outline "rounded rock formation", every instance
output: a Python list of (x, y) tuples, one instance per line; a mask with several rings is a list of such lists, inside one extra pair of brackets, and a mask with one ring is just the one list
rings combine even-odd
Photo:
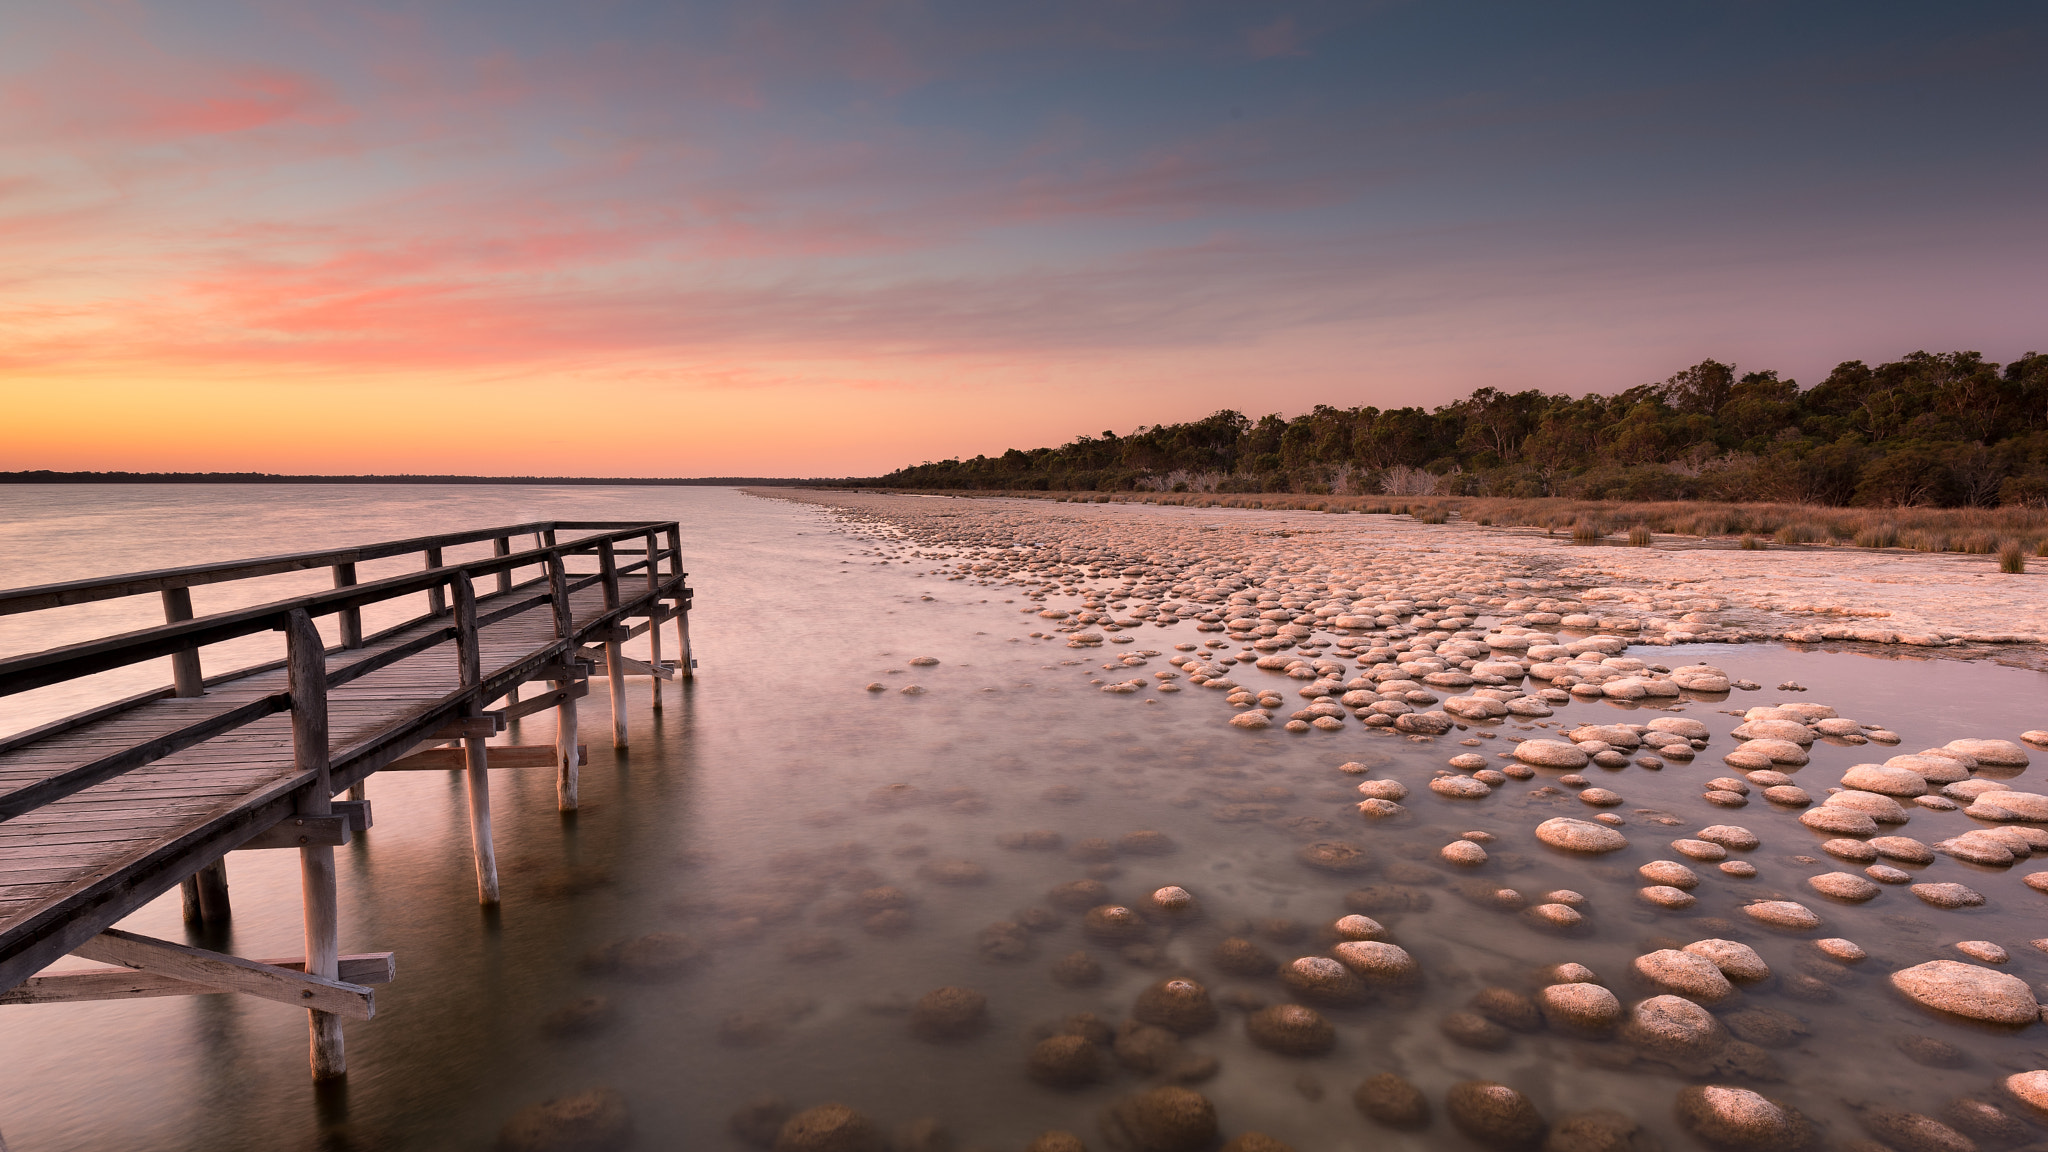
[(1637, 957), (1633, 965), (1637, 974), (1650, 983), (1664, 990), (1682, 995), (1704, 1004), (1715, 1004), (1734, 995), (1734, 988), (1718, 966), (1709, 958), (1689, 952), (1672, 949), (1663, 949)]
[(1218, 1012), (1202, 984), (1183, 978), (1173, 978), (1153, 984), (1139, 994), (1132, 1013), (1137, 1020), (1161, 1027), (1182, 1035), (1189, 1035), (1214, 1027)]
[(1416, 1131), (1426, 1128), (1432, 1116), (1426, 1096), (1409, 1081), (1391, 1072), (1382, 1072), (1366, 1078), (1353, 1093), (1353, 1106), (1364, 1116), (1384, 1126), (1403, 1131)]
[(500, 1130), (499, 1146), (509, 1152), (608, 1152), (625, 1147), (632, 1137), (632, 1123), (624, 1094), (613, 1088), (597, 1088), (585, 1092), (553, 1098), (518, 1111)]
[(1388, 985), (1411, 982), (1420, 976), (1420, 966), (1404, 948), (1382, 941), (1362, 940), (1341, 942), (1332, 948), (1332, 953), (1340, 963), (1369, 984)]
[(1736, 941), (1721, 939), (1706, 939), (1686, 945), (1682, 951), (1702, 957), (1713, 963), (1729, 980), (1739, 983), (1755, 983), (1770, 977), (1770, 968), (1754, 949)]
[(1036, 1082), (1055, 1087), (1076, 1087), (1095, 1082), (1102, 1075), (1099, 1048), (1085, 1036), (1069, 1034), (1050, 1037), (1034, 1046), (1028, 1062), (1028, 1075)]
[(865, 1117), (851, 1108), (838, 1104), (825, 1104), (798, 1113), (784, 1124), (774, 1144), (774, 1152), (884, 1152), (886, 1141), (878, 1128)]
[(1103, 1112), (1100, 1126), (1108, 1143), (1120, 1152), (1205, 1152), (1215, 1143), (1218, 1134), (1214, 1105), (1200, 1093), (1184, 1087), (1167, 1086), (1125, 1097)]
[(1547, 1123), (1534, 1106), (1518, 1091), (1496, 1082), (1473, 1080), (1456, 1083), (1446, 1092), (1445, 1115), (1462, 1134), (1485, 1147), (1509, 1152), (1538, 1147), (1547, 1130)]
[(1629, 842), (1623, 834), (1602, 824), (1565, 817), (1556, 817), (1539, 824), (1534, 834), (1545, 844), (1561, 850), (1589, 854), (1601, 854), (1627, 848)]
[(1909, 998), (1930, 1009), (1985, 1022), (2018, 1026), (2040, 1020), (2041, 1008), (2031, 988), (2023, 979), (1972, 964), (1938, 959), (1892, 973), (1891, 985)]
[(1334, 1026), (1318, 1012), (1300, 1005), (1285, 1004), (1266, 1007), (1247, 1016), (1247, 1034), (1254, 1044), (1273, 1052), (1295, 1056), (1314, 1056), (1328, 1052), (1335, 1044), (1336, 1036)]
[(915, 1003), (909, 1017), (910, 1030), (917, 1038), (935, 1042), (948, 1042), (968, 1039), (982, 1032), (987, 1026), (987, 998), (975, 990), (954, 986), (945, 986), (927, 993)]
[(1663, 1055), (1692, 1059), (1709, 1055), (1727, 1043), (1728, 1037), (1725, 1029), (1706, 1009), (1684, 997), (1666, 994), (1648, 998), (1632, 1007), (1622, 1029), (1623, 1038), (1633, 1044)]
[(1708, 1146), (1726, 1152), (1800, 1152), (1815, 1145), (1815, 1135), (1810, 1123), (1798, 1112), (1747, 1089), (1725, 1086), (1695, 1086), (1684, 1089), (1677, 1096), (1676, 1111), (1679, 1124)]
[(1605, 987), (1591, 983), (1566, 983), (1547, 986), (1538, 993), (1537, 1002), (1545, 1018), (1562, 1031), (1584, 1035), (1602, 1035), (1613, 1030), (1622, 1017), (1622, 1007), (1617, 997)]
[(1328, 1004), (1352, 1003), (1362, 998), (1366, 992), (1364, 984), (1343, 964), (1326, 956), (1299, 957), (1279, 970), (1282, 980), (1290, 990), (1306, 999)]

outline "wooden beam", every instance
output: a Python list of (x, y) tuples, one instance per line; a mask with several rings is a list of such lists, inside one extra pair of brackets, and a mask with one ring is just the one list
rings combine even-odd
[(498, 713), (509, 719), (518, 718), (561, 705), (566, 701), (586, 697), (589, 692), (588, 679), (569, 681), (566, 686), (556, 688), (539, 696), (522, 700), (516, 705), (509, 706)]
[(237, 850), (255, 850), (347, 845), (353, 836), (351, 822), (345, 814), (324, 816), (297, 816), (281, 821), (240, 846)]
[(432, 741), (456, 740), (471, 737), (487, 738), (503, 731), (510, 709), (483, 713), (477, 716), (458, 717), (449, 721), (425, 738)]
[[(161, 997), (165, 996), (229, 994), (231, 989), (184, 980), (158, 973), (118, 966), (41, 974), (0, 995), (0, 1005), (15, 1005)], [(346, 984), (373, 985), (390, 983), (395, 977), (395, 954), (381, 953), (339, 956), (339, 980)], [(304, 972), (304, 958), (256, 959), (257, 964), (294, 972)]]
[(82, 958), (148, 972), (335, 1015), (367, 1020), (374, 1016), (374, 995), (368, 987), (163, 941), (110, 928), (72, 951)]
[[(657, 666), (621, 655), (618, 661), (623, 675), (650, 676), (673, 680), (681, 678), (674, 666), (666, 665)], [(609, 654), (601, 651), (597, 654), (608, 664)], [(609, 667), (604, 670), (609, 674)]]
[(568, 661), (551, 662), (539, 666), (528, 675), (528, 680), (547, 681), (578, 680), (584, 679), (594, 674), (595, 666), (593, 661), (579, 657)]
[[(490, 769), (552, 767), (557, 764), (557, 751), (553, 745), (490, 745), (488, 751)], [(381, 771), (440, 770), (463, 770), (468, 764), (466, 749), (460, 747), (426, 749), (412, 753), (385, 766)], [(587, 759), (587, 746), (579, 746), (579, 753)]]

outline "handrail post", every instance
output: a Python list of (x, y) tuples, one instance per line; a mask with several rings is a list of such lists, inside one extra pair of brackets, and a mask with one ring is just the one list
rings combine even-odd
[[(675, 597), (674, 615), (677, 625), (679, 649), (677, 666), (681, 679), (694, 680), (694, 662), (688, 622), (689, 599), (686, 585), (678, 587)], [(667, 530), (671, 564), (671, 576), (684, 577), (679, 525)]]
[[(363, 644), (363, 633), (360, 607), (343, 608), (339, 613), (342, 648), (347, 649), (360, 649)], [(336, 588), (349, 587), (357, 584), (356, 565), (350, 561), (333, 565), (333, 583)]]
[(658, 595), (660, 580), (660, 570), (657, 534), (651, 530), (645, 537), (646, 591), (648, 606), (648, 619), (649, 661), (656, 674), (652, 678), (652, 710), (658, 713), (663, 710), (663, 676), (661, 672), (661, 626), (663, 622), (663, 611)]
[[(471, 834), (480, 903), (489, 907), (499, 903), (499, 886), (492, 833), (488, 776), (488, 754), (484, 738), (468, 735), (464, 741)], [(474, 585), (467, 573), (458, 571), (453, 578), (459, 678), (463, 688), (471, 690), (460, 709), (467, 718), (482, 715), (484, 701), (479, 698), (482, 676)]]
[[(565, 677), (552, 682), (552, 687), (565, 694), (557, 709), (558, 811), (574, 812), (579, 806), (578, 711), (576, 697), (566, 694), (575, 687), (574, 677), (566, 674), (574, 665), (576, 650), (572, 647), (563, 652), (561, 660), (565, 668)], [(570, 603), (565, 561), (560, 551), (551, 551), (548, 556), (548, 573), (551, 603), (557, 639), (567, 639), (573, 632), (573, 611)]]
[[(437, 616), (447, 611), (447, 600), (444, 588), (438, 584), (428, 589), (428, 601), (430, 612)], [(430, 570), (443, 567), (443, 550), (439, 547), (430, 547), (425, 550), (425, 567)]]
[[(295, 767), (314, 778), (296, 800), (296, 810), (302, 817), (331, 815), (332, 791), (324, 643), (306, 610), (294, 608), (287, 617), (287, 670)], [(301, 847), (302, 888), (306, 973), (338, 980), (338, 900), (333, 846)], [(309, 1009), (309, 1048), (313, 1076), (316, 1081), (335, 1079), (347, 1074), (341, 1016)]]
[[(513, 585), (511, 572), (509, 568), (496, 573), (496, 587), (499, 595), (509, 594)], [(493, 539), (493, 556), (503, 557), (511, 554), (511, 538), (502, 536)]]
[[(627, 707), (625, 695), (625, 680), (621, 642), (608, 638), (604, 642), (609, 682), (614, 748), (627, 748)], [(601, 580), (606, 612), (613, 612), (620, 607), (620, 585), (614, 545), (610, 537), (598, 541)]]
[[(200, 697), (205, 693), (199, 655), (196, 647), (175, 653), (171, 656), (175, 696), (182, 698)], [(189, 588), (183, 587), (164, 589), (161, 593), (166, 624), (173, 624), (192, 619), (194, 614)]]

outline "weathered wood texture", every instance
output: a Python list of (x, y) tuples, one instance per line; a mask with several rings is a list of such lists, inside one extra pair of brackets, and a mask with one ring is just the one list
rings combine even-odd
[[(476, 578), (517, 572), (510, 591), (475, 598), (474, 676), (463, 677), (455, 625), (445, 608), (360, 640), (361, 647), (328, 649), (300, 670), (325, 676), (325, 784), (300, 714), (291, 708), (293, 671), (283, 663), (207, 677), (203, 696), (176, 695), (171, 687), (129, 698), (0, 742), (0, 993), (17, 985), (143, 905), (284, 820), (325, 815), (328, 798), (452, 730), (485, 750), (483, 706), (528, 680), (551, 679), (549, 693), (519, 708), (561, 706), (588, 689), (575, 656), (688, 593), (675, 560), (651, 594), (642, 590), (644, 561), (626, 567), (637, 577), (623, 598), (606, 588), (587, 529), (638, 542), (646, 525), (552, 523), (510, 527), (353, 549), (0, 592), (0, 613), (170, 590), (279, 571), (338, 566), (449, 545), (539, 533), (545, 548), (352, 585), (276, 604), (225, 612), (47, 652), (0, 658), (0, 696), (145, 659), (157, 659), (228, 637), (285, 626), (295, 609), (316, 618), (399, 596), (446, 590), (460, 573)], [(316, 842), (302, 851), (333, 853)]]

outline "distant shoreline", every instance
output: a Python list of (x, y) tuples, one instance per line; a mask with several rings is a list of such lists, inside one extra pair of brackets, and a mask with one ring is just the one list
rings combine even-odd
[(13, 484), (405, 484), (643, 486), (830, 485), (843, 483), (837, 480), (755, 477), (707, 477), (685, 478), (519, 476), (427, 475), (293, 475), (235, 472), (62, 472), (47, 470), (0, 472), (0, 483)]

